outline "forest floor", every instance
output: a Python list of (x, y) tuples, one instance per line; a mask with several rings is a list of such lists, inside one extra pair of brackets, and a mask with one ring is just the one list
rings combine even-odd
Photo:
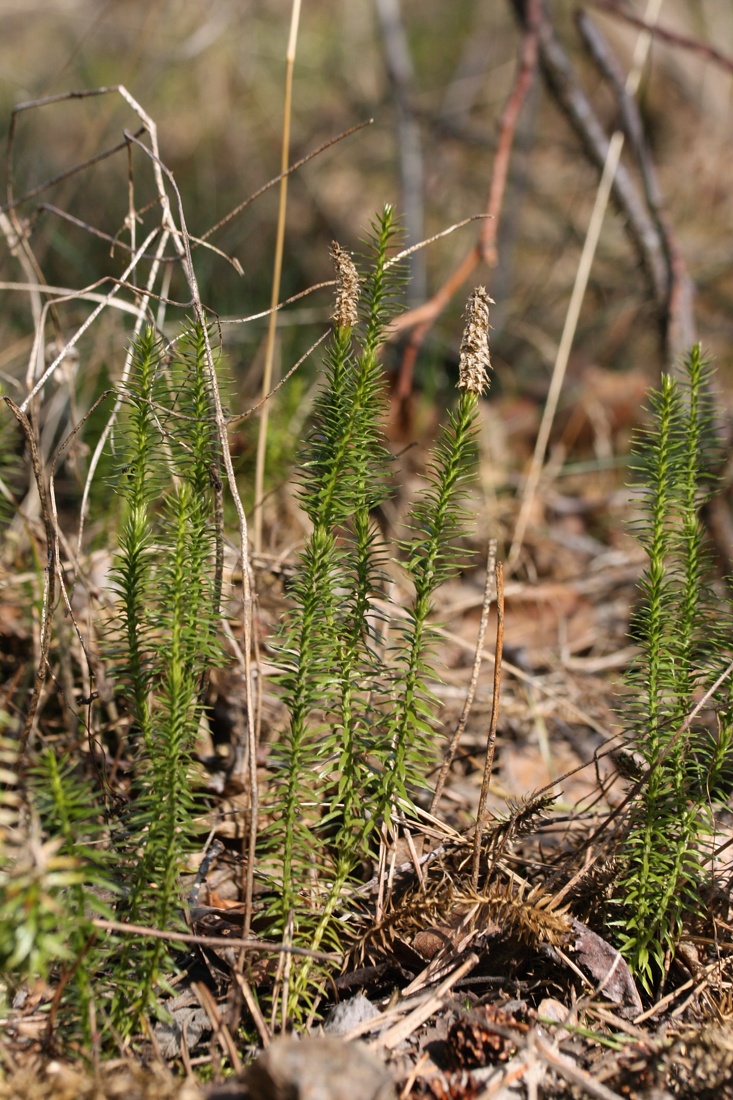
[[(493, 706), (495, 610), (490, 615), (475, 694), (464, 714), (486, 592), (486, 544), (512, 528), (518, 502), (499, 490), (513, 475), (502, 456), (527, 452), (536, 431), (537, 407), (499, 400), (482, 406), (481, 464), (470, 510), (481, 517), (470, 538), (474, 564), (441, 590), (438, 607), (440, 681), (429, 685), (440, 704), (441, 753), (461, 723), (462, 733), (440, 802), (383, 871), (397, 900), (388, 926), (376, 920), (378, 883), (366, 891), (362, 949), (332, 971), (307, 1041), (274, 1036), (269, 1024), (243, 1007), (231, 951), (194, 945), (172, 998), (164, 1001), (172, 1020), (153, 1025), (147, 1040), (90, 1069), (88, 1052), (59, 1049), (53, 1037), (54, 986), (40, 982), (17, 993), (2, 1022), (0, 1098), (113, 1097), (316, 1097), (367, 1100), (379, 1096), (450, 1098), (537, 1096), (654, 1097), (733, 1096), (733, 997), (731, 993), (729, 814), (719, 816), (715, 867), (704, 921), (688, 929), (660, 987), (650, 995), (638, 988), (603, 922), (604, 867), (613, 851), (613, 824), (631, 788), (619, 772), (624, 757), (621, 680), (635, 652), (628, 630), (646, 557), (629, 529), (635, 506), (628, 485), (628, 437), (638, 425), (644, 379), (589, 371), (557, 436), (516, 569), (506, 580), (504, 645), (496, 747), (488, 800), (491, 823), (514, 821), (516, 836), (496, 853), (493, 871), (511, 890), (486, 919), (471, 920), (470, 829), (476, 817)], [(193, 938), (237, 936), (242, 928), (241, 857), (248, 796), (235, 761), (243, 714), (239, 680), (223, 669), (211, 680), (209, 732), (197, 752), (208, 768), (208, 810), (201, 822), (202, 852), (189, 919)], [(255, 558), (260, 662), (263, 679), (260, 761), (263, 786), (267, 784), (269, 751), (283, 720), (277, 692), (268, 686), (270, 638), (287, 606), (287, 580), (304, 530), (287, 484), (268, 501), (269, 551)], [(5, 674), (20, 674), (32, 643), (20, 609), (5, 598), (2, 633)], [(402, 483), (396, 512), (382, 517), (384, 527), (400, 531), (399, 500), (409, 500), (423, 452), (394, 441)], [(272, 985), (272, 967), (249, 964), (248, 982)], [(249, 1038), (244, 1048), (228, 1023), (234, 1002)], [(52, 739), (59, 715), (49, 700), (39, 726)], [(438, 774), (433, 773), (415, 799), (427, 810)], [(261, 1044), (269, 1048), (250, 1069), (246, 1066)]]
[[(709, 888), (654, 990), (635, 983), (608, 922), (609, 883), (638, 763), (626, 753), (623, 680), (637, 653), (631, 628), (646, 557), (630, 526), (637, 517), (628, 452), (648, 392), (697, 328), (720, 368), (720, 420), (729, 449), (733, 383), (731, 16), (729, 5), (667, 2), (620, 165), (631, 185), (606, 214), (542, 472), (521, 545), (513, 546), (520, 505), (610, 137), (634, 103), (624, 86), (640, 34), (624, 3), (584, 4), (622, 78), (583, 46), (567, 5), (419, 2), (404, 6), (406, 65), (394, 67), (394, 36), (358, 4), (308, 4), (297, 59), (290, 164), (305, 158), (290, 180), (282, 286), (277, 355), (289, 369), (331, 321), (329, 242), (354, 250), (387, 197), (414, 214), (403, 194), (406, 120), (424, 147), (424, 251), (413, 253), (413, 295), (431, 314), (406, 371), (405, 346), (421, 327), (413, 316), (385, 352), (392, 383), (414, 389), (388, 432), (400, 490), (375, 518), (387, 540), (398, 539), (452, 385), (468, 272), (492, 294), (492, 392), (480, 405), (479, 471), (469, 502), (471, 564), (440, 590), (436, 606), (436, 755), (460, 735), (441, 798), (433, 805), (438, 768), (411, 797), (423, 816), (404, 841), (362, 871), (358, 949), (329, 963), (318, 1011), (298, 1041), (258, 1010), (288, 981), (288, 944), (266, 944), (243, 965), (232, 948), (244, 929), (243, 883), (249, 806), (242, 679), (232, 666), (213, 671), (196, 756), (201, 836), (185, 887), (189, 939), (162, 1018), (110, 1060), (63, 1031), (59, 973), (20, 988), (0, 981), (0, 1100), (123, 1099), (384, 1100), (591, 1096), (600, 1100), (733, 1099), (733, 816), (716, 809)], [(9, 137), (3, 213), (2, 393), (21, 401), (50, 362), (57, 365), (37, 404), (46, 470), (56, 469), (63, 546), (58, 570), (84, 574), (71, 610), (86, 629), (109, 613), (111, 497), (102, 465), (92, 477), (90, 516), (76, 557), (81, 495), (105, 415), (95, 403), (122, 383), (133, 317), (151, 317), (168, 338), (190, 314), (191, 284), (168, 239), (162, 275), (150, 247), (128, 266), (142, 240), (161, 241), (160, 164), (181, 189), (200, 291), (207, 318), (221, 323), (224, 372), (231, 376), (231, 446), (243, 494), (252, 497), (256, 417), (243, 421), (260, 398), (275, 242), (287, 4), (120, 4), (67, 1), (8, 13), (3, 70)], [(263, 505), (263, 549), (253, 556), (260, 782), (265, 793), (285, 715), (276, 687), (275, 637), (307, 530), (289, 470), (318, 384), (309, 364), (271, 400), (269, 490)], [(78, 749), (91, 776), (112, 775), (122, 804), (129, 779), (111, 675), (95, 664), (97, 699), (69, 617), (59, 605), (36, 726), (40, 744)], [(21, 729), (39, 664), (43, 566), (48, 542), (26, 468), (17, 513), (0, 548), (0, 708)], [(733, 551), (733, 472), (728, 462), (717, 500), (704, 515), (722, 610)], [(479, 870), (491, 868), (494, 895), (477, 897), (472, 841), (494, 718), (496, 739)], [(241, 629), (242, 564), (230, 529), (223, 570), (234, 633)], [(497, 615), (490, 542), (506, 567), (500, 693), (495, 707)], [(393, 604), (410, 606), (402, 572), (393, 570)], [(487, 606), (488, 628), (477, 661), (477, 639)]]

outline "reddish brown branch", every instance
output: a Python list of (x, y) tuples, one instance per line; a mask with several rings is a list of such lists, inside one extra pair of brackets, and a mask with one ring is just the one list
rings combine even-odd
[(538, 46), (541, 0), (528, 0), (526, 17), (515, 79), (499, 120), (497, 145), (486, 208), (487, 217), (475, 243), (431, 299), (423, 305), (404, 314), (393, 323), (390, 329), (390, 335), (409, 329), (411, 333), (403, 358), (396, 393), (398, 401), (402, 402), (410, 395), (415, 361), (427, 333), (458, 290), (465, 282), (482, 259), (491, 267), (497, 264), (496, 243), (500, 216), (505, 195), (512, 149), (520, 112), (537, 68)]

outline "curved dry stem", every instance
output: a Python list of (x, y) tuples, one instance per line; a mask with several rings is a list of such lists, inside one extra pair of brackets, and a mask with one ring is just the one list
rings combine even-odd
[(240, 423), (258, 411), (286, 383), (310, 356), (317, 347), (326, 340), (331, 333), (329, 328), (315, 341), (301, 357), (263, 398), (243, 413), (230, 417), (227, 423), (231, 426)]
[(288, 170), (292, 105), (293, 77), (301, 4), (301, 0), (293, 0), (289, 38), (286, 57), (286, 74), (281, 155), (281, 175), (269, 320), (262, 385), (262, 409), (259, 428), (256, 458), (254, 494), (254, 520), (253, 541), (255, 554), (261, 551), (264, 481), (269, 410), (267, 395), (272, 386), (277, 318), (276, 308), (280, 291), (287, 205)]
[[(79, 528), (77, 536), (77, 555), (81, 555), (81, 547), (83, 532), (89, 501), (91, 486), (97, 467), (117, 419), (123, 398), (121, 391), (116, 398), (113, 408), (101, 434), (91, 458), (85, 482), (80, 510)], [(147, 287), (141, 298), (140, 310), (126, 354), (125, 361), (119, 383), (120, 391), (126, 386), (132, 369), (135, 343), (141, 331), (146, 308), (151, 298), (152, 287), (156, 279), (161, 261), (154, 262), (149, 273)], [(165, 231), (160, 238), (158, 249), (161, 256), (167, 243), (168, 236)]]
[(283, 171), (263, 185), (211, 227), (200, 238), (201, 242), (207, 241), (210, 236), (236, 217), (254, 202), (274, 186), (281, 182), (283, 177), (291, 175), (311, 160), (341, 141), (350, 136), (373, 124), (373, 119), (368, 119), (353, 126), (324, 142), (316, 148), (289, 166)]
[[(93, 323), (107, 305), (109, 301), (117, 295), (123, 283), (136, 267), (140, 257), (137, 252), (123, 274), (121, 282), (113, 288), (110, 292), (75, 332), (29, 392), (20, 407), (21, 411), (26, 412), (30, 403), (57, 370), (59, 366), (67, 357), (69, 352), (78, 342), (81, 337)], [(40, 321), (34, 344), (34, 351), (31, 356), (26, 379), (29, 385), (33, 375), (33, 363), (39, 349), (39, 337), (42, 332), (42, 325)], [(159, 232), (158, 227), (147, 236), (140, 251), (146, 248)]]

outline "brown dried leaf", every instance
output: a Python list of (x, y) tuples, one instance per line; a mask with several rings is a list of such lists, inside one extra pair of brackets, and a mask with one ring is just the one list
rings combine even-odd
[(589, 974), (598, 985), (600, 995), (618, 1006), (621, 1012), (628, 1015), (634, 1015), (641, 1012), (643, 1008), (639, 994), (629, 967), (619, 952), (600, 936), (576, 920), (572, 920), (572, 926), (575, 937), (573, 948), (575, 959), (581, 968)]

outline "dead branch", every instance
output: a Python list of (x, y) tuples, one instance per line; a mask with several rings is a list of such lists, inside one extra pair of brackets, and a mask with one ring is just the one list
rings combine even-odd
[(646, 203), (659, 235), (667, 268), (667, 300), (664, 321), (668, 361), (673, 365), (698, 338), (693, 308), (693, 287), (675, 234), (665, 213), (662, 194), (647, 141), (637, 99), (629, 93), (625, 85), (625, 78), (599, 29), (582, 10), (577, 16), (576, 22), (582, 39), (591, 57), (613, 90), (620, 112), (621, 124), (639, 167)]
[(499, 134), (486, 208), (486, 219), (475, 243), (431, 299), (422, 306), (403, 315), (394, 322), (390, 329), (391, 336), (408, 328), (411, 332), (403, 358), (396, 393), (398, 402), (405, 402), (411, 391), (415, 361), (427, 333), (481, 260), (494, 267), (497, 261), (496, 243), (501, 212), (505, 193), (511, 155), (519, 116), (536, 71), (540, 4), (540, 0), (528, 0), (527, 20), (520, 46), (518, 64), (514, 82), (500, 117), (498, 127)]
[(646, 31), (654, 37), (672, 46), (697, 54), (704, 59), (713, 62), (733, 74), (733, 59), (708, 43), (657, 24), (650, 23), (627, 8), (620, 6), (617, 0), (590, 0), (593, 6), (614, 17)]
[[(541, 20), (539, 34), (539, 52), (541, 66), (546, 83), (558, 106), (579, 139), (589, 160), (601, 173), (607, 161), (610, 141), (579, 81), (577, 74), (549, 19), (545, 17)], [(668, 268), (660, 235), (628, 171), (623, 165), (619, 165), (613, 180), (611, 193), (648, 280), (651, 293), (661, 320), (666, 316), (668, 297)], [(528, 27), (531, 17), (530, 0), (511, 0), (521, 26)]]

